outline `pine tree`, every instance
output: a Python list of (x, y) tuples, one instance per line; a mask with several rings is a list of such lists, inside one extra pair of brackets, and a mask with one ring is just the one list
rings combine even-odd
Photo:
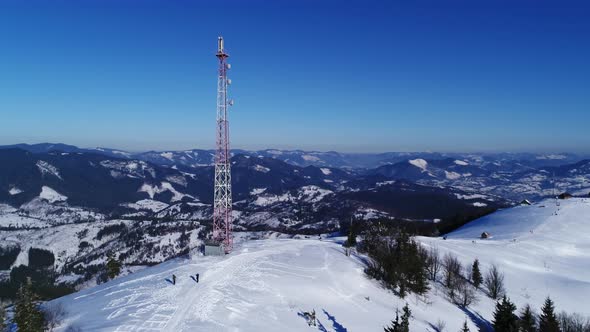
[(15, 311), (13, 321), (17, 324), (19, 332), (42, 332), (44, 329), (44, 317), (42, 312), (38, 308), (35, 302), (35, 298), (30, 281), (20, 287), (15, 306)]
[(518, 318), (515, 314), (516, 306), (504, 295), (502, 299), (496, 303), (496, 309), (494, 313), (494, 317), (493, 326), (495, 331), (512, 332), (518, 332), (519, 327), (518, 324)]
[(348, 247), (355, 247), (357, 243), (356, 240), (356, 234), (353, 229), (352, 224), (349, 229), (349, 235), (348, 233), (347, 243)]
[(402, 310), (403, 312), (401, 319), (401, 322), (400, 319), (398, 310), (396, 310), (396, 316), (395, 320), (393, 320), (390, 326), (384, 328), (384, 332), (409, 332), (409, 321), (411, 317), (411, 311), (409, 308), (408, 304), (406, 303)]
[(467, 321), (464, 321), (463, 327), (462, 328), (460, 332), (470, 332), (470, 329), (468, 328)]
[(547, 297), (544, 304), (542, 308), (542, 313), (539, 320), (539, 332), (559, 332), (559, 324), (556, 317), (555, 312), (554, 304), (552, 300), (548, 297)]
[(393, 320), (390, 326), (384, 328), (384, 331), (387, 332), (401, 332), (401, 327), (399, 319), (399, 314), (397, 310), (396, 311), (396, 316), (395, 320)]
[(109, 254), (108, 259), (108, 260), (106, 265), (108, 278), (112, 279), (119, 275), (120, 274), (121, 264), (119, 261), (114, 258), (114, 256), (110, 255)]
[(481, 285), (483, 281), (483, 277), (480, 270), (479, 266), (479, 262), (476, 258), (472, 266), (471, 278), (474, 286), (477, 288)]
[(523, 309), (520, 315), (520, 319), (519, 323), (521, 332), (535, 332), (537, 331), (536, 324), (536, 320), (531, 308), (530, 305), (526, 305)]
[(403, 312), (402, 319), (401, 317), (400, 331), (403, 332), (409, 332), (409, 320), (411, 317), (411, 311), (409, 308), (408, 304), (406, 303), (402, 310)]

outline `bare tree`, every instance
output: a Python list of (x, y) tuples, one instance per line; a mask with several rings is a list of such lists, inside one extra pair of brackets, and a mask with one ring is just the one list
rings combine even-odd
[(561, 312), (558, 316), (559, 325), (562, 332), (590, 332), (590, 319), (586, 318), (581, 315), (576, 313), (570, 314), (565, 312)]
[(437, 332), (443, 332), (445, 330), (446, 326), (446, 322), (440, 319), (438, 319), (436, 323), (433, 325), (432, 326), (435, 330)]
[(52, 303), (46, 306), (43, 311), (47, 328), (47, 331), (53, 331), (59, 326), (66, 315), (66, 312), (62, 304), (58, 302), (59, 303)]
[(476, 303), (477, 299), (475, 289), (466, 279), (462, 279), (458, 283), (457, 288), (454, 299), (453, 298), (454, 303), (465, 308), (472, 304)]
[(428, 252), (427, 263), (427, 269), (429, 280), (433, 281), (437, 281), (437, 276), (440, 271), (442, 268), (442, 261), (440, 257), (439, 251), (437, 247), (431, 247)]
[(497, 299), (505, 294), (504, 281), (504, 275), (500, 271), (496, 265), (492, 265), (485, 277), (484, 283), (488, 291), (488, 295), (493, 299)]
[(461, 274), (462, 270), (462, 266), (457, 257), (449, 253), (444, 256), (443, 262), (445, 282), (445, 286), (447, 287), (451, 300), (455, 302), (455, 298), (458, 288), (459, 284), (463, 278)]

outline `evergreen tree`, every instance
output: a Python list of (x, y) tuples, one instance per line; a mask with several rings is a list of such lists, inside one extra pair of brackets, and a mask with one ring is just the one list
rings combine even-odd
[(471, 278), (474, 286), (477, 288), (481, 285), (483, 281), (483, 277), (480, 270), (479, 266), (479, 262), (476, 258), (472, 266)]
[(107, 274), (109, 279), (113, 279), (114, 278), (120, 274), (121, 264), (117, 259), (115, 259), (113, 255), (109, 255), (108, 258), (106, 266), (107, 270)]
[(396, 310), (396, 317), (394, 321), (392, 321), (391, 325), (387, 327), (383, 328), (385, 332), (409, 332), (409, 321), (411, 317), (411, 311), (409, 308), (408, 304), (406, 303), (402, 310), (403, 312), (401, 319), (401, 322), (400, 319), (398, 310)]
[(494, 317), (493, 326), (495, 331), (510, 332), (518, 332), (519, 327), (518, 324), (518, 318), (515, 314), (516, 306), (504, 295), (502, 299), (496, 303), (496, 308), (494, 313)]
[(542, 308), (542, 313), (539, 320), (539, 332), (559, 332), (559, 324), (556, 317), (555, 313), (555, 309), (553, 301), (548, 297), (547, 297), (544, 304)]
[(357, 243), (356, 240), (356, 233), (351, 225), (349, 229), (349, 231), (347, 241), (347, 246), (350, 247), (355, 247)]
[(519, 323), (521, 332), (535, 332), (537, 331), (536, 324), (536, 320), (531, 308), (530, 305), (526, 305), (523, 309), (520, 315), (520, 321)]
[(409, 308), (408, 304), (406, 303), (402, 310), (403, 312), (402, 319), (401, 317), (400, 331), (403, 332), (409, 332), (409, 320), (411, 317), (411, 311)]
[(399, 314), (397, 310), (396, 311), (396, 316), (395, 320), (393, 320), (390, 326), (384, 328), (384, 331), (387, 332), (401, 332), (401, 327), (399, 319)]
[(35, 301), (35, 296), (32, 290), (30, 281), (20, 287), (15, 306), (15, 311), (13, 321), (17, 324), (19, 332), (42, 332), (44, 329), (44, 318), (43, 313), (39, 310)]
[(460, 332), (470, 332), (470, 329), (468, 328), (467, 321), (464, 321), (464, 323), (462, 329), (461, 328)]

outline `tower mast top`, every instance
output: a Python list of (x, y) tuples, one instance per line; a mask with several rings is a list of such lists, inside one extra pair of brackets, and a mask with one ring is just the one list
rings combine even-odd
[(218, 50), (216, 56), (221, 59), (229, 57), (229, 55), (225, 52), (224, 47), (224, 41), (222, 36), (219, 36), (218, 39)]

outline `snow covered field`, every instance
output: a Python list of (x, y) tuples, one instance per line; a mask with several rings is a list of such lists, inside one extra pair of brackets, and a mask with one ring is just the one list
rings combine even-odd
[[(555, 302), (558, 311), (577, 312), (590, 317), (590, 306), (587, 299), (590, 294), (590, 199), (582, 198), (564, 200), (545, 200), (530, 206), (519, 206), (494, 213), (470, 223), (447, 236), (447, 241), (440, 238), (417, 238), (425, 245), (438, 247), (442, 254), (450, 252), (457, 256), (465, 266), (470, 266), (475, 258), (479, 258), (485, 273), (491, 264), (496, 264), (505, 275), (505, 281), (508, 295), (519, 308), (528, 303), (538, 311), (545, 297), (550, 296)], [(493, 310), (493, 303), (486, 301), (475, 305), (474, 309), (490, 320)], [(491, 238), (484, 240), (478, 239), (483, 231), (491, 233)]]
[[(395, 317), (395, 310), (408, 302), (412, 311), (411, 331), (433, 331), (438, 320), (447, 322), (445, 331), (457, 331), (466, 319), (472, 331), (477, 330), (476, 323), (486, 325), (491, 321), (495, 303), (480, 290), (477, 303), (463, 310), (449, 302), (441, 285), (435, 284), (425, 297), (408, 296), (404, 301), (365, 276), (362, 256), (346, 257), (337, 239), (320, 241), (316, 239), (269, 239), (239, 242), (232, 254), (224, 257), (210, 257), (196, 256), (189, 259), (176, 259), (56, 300), (64, 305), (68, 313), (61, 330), (73, 325), (85, 331), (332, 331), (379, 331)], [(452, 252), (467, 266), (479, 257), (484, 273), (493, 262), (505, 273), (508, 296), (520, 307), (529, 302), (537, 311), (547, 294), (553, 298), (558, 309), (590, 315), (586, 298), (590, 290), (590, 199), (571, 199), (556, 205), (555, 201), (547, 200), (535, 205), (507, 209), (475, 221), (448, 235), (447, 241), (440, 238), (417, 238), (424, 246), (437, 246), (442, 253)], [(320, 326), (309, 327), (301, 313), (316, 310)], [(491, 233), (493, 238), (485, 240), (477, 239), (483, 230)], [(190, 276), (200, 273), (200, 282), (196, 283)], [(172, 273), (178, 277), (176, 285), (171, 284)]]

